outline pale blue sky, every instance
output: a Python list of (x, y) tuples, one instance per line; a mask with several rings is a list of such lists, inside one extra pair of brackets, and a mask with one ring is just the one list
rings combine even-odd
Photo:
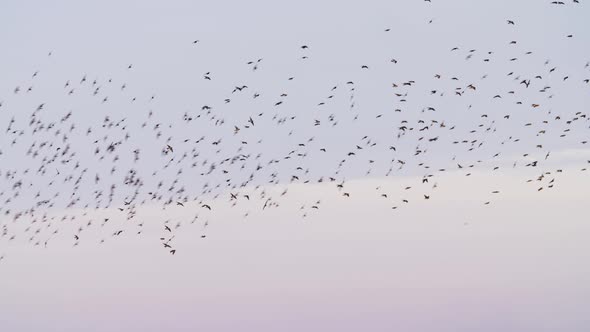
[[(91, 220), (118, 219), (109, 229), (88, 229), (79, 247), (73, 249), (71, 239), (78, 225), (64, 225), (47, 250), (30, 246), (25, 235), (12, 242), (0, 241), (0, 331), (49, 331), (333, 331), (589, 331), (590, 281), (587, 213), (589, 173), (580, 171), (590, 157), (587, 147), (580, 142), (590, 137), (587, 117), (568, 126), (561, 122), (541, 123), (558, 115), (567, 121), (590, 106), (587, 63), (590, 59), (590, 9), (586, 3), (559, 5), (537, 0), (327, 1), (104, 1), (7, 1), (0, 6), (0, 75), (0, 172), (0, 190), (8, 192), (13, 183), (3, 176), (10, 170), (37, 169), (23, 153), (36, 138), (4, 135), (4, 130), (13, 116), (18, 128), (26, 128), (30, 113), (41, 103), (46, 103), (40, 118), (54, 122), (71, 110), (77, 127), (70, 144), (79, 157), (107, 179), (111, 164), (96, 162), (88, 144), (108, 133), (112, 140), (122, 138), (124, 131), (99, 129), (106, 114), (115, 122), (123, 118), (135, 134), (124, 150), (142, 149), (142, 164), (133, 166), (131, 156), (122, 154), (117, 176), (132, 166), (142, 170), (147, 186), (175, 179), (177, 167), (149, 176), (166, 163), (159, 152), (168, 136), (179, 152), (191, 152), (181, 144), (185, 138), (223, 139), (224, 154), (233, 155), (245, 139), (248, 153), (263, 152), (263, 161), (282, 157), (310, 138), (308, 158), (271, 167), (254, 184), (264, 183), (273, 171), (287, 181), (299, 164), (315, 178), (333, 173), (341, 158), (367, 134), (379, 145), (350, 159), (339, 175), (354, 196), (348, 201), (328, 185), (268, 186), (268, 192), (277, 194), (290, 189), (280, 208), (260, 214), (258, 203), (241, 202), (231, 210), (223, 188), (211, 214), (189, 204), (164, 211), (149, 203), (137, 215), (146, 225), (144, 236), (97, 243), (116, 228), (129, 227), (115, 209), (88, 212)], [(69, 183), (46, 187), (51, 177), (28, 176), (24, 182), (32, 186), (10, 204), (13, 209), (28, 207), (37, 188), (47, 195), (71, 190)], [(417, 131), (397, 139), (397, 129), (405, 119), (414, 126), (420, 120), (444, 122), (455, 131), (434, 128), (423, 135), (440, 137), (440, 143), (419, 143)], [(175, 241), (178, 253), (171, 257), (158, 241), (164, 219), (182, 225)], [(441, 167), (455, 170), (436, 177), (437, 189), (428, 189), (433, 197), (427, 204), (422, 198), (424, 191), (403, 191)], [(220, 173), (206, 178), (186, 172), (180, 178), (190, 197), (199, 194), (203, 184), (224, 181)], [(562, 168), (554, 191), (539, 192), (525, 180)], [(216, 117), (226, 120), (223, 128), (202, 120), (184, 124), (182, 114), (200, 114), (202, 105), (212, 105)], [(151, 109), (155, 114), (150, 123), (172, 123), (159, 141), (139, 127)], [(548, 151), (553, 155), (540, 169), (511, 168), (512, 164), (541, 160)], [(385, 179), (391, 157), (408, 161), (408, 167)], [(464, 145), (450, 145), (457, 139), (481, 139), (485, 146), (470, 153)], [(302, 222), (300, 205), (309, 206), (321, 198), (321, 209)], [(250, 115), (257, 120), (256, 130), (242, 130), (239, 141), (233, 134), (233, 125), (243, 127)], [(0, 219), (0, 225), (9, 225), (11, 234), (21, 235), (27, 225)], [(204, 144), (197, 149), (203, 158), (216, 159), (215, 146)], [(466, 165), (482, 161), (470, 179), (455, 164)], [(478, 91), (454, 98), (454, 88), (476, 85)], [(413, 202), (393, 214), (391, 207), (404, 197)], [(271, 119), (273, 115), (297, 118), (277, 127)], [(415, 88), (394, 90), (391, 85), (416, 80)], [(77, 215), (83, 211), (56, 209), (50, 215)], [(429, 149), (428, 156), (413, 158), (417, 145)], [(89, 83), (96, 79), (102, 91), (94, 98)], [(354, 110), (350, 110), (350, 81), (355, 81)], [(263, 58), (255, 73), (245, 62)], [(92, 191), (84, 186), (81, 200), (92, 201)], [(528, 90), (513, 76), (534, 80)], [(231, 94), (234, 86), (249, 85), (243, 94)], [(68, 79), (76, 90), (71, 97), (63, 86)], [(120, 188), (117, 204), (133, 191)], [(209, 222), (206, 241), (200, 239), (205, 221)], [(92, 141), (84, 137), (87, 126), (94, 128)], [(407, 91), (407, 103), (392, 94)], [(339, 126), (328, 128), (331, 113)], [(319, 147), (329, 147), (328, 155), (319, 154)], [(391, 201), (383, 201), (379, 194), (386, 191)], [(78, 85), (84, 74), (89, 79), (85, 86)], [(503, 192), (499, 197), (489, 195), (497, 188)], [(522, 141), (501, 145), (511, 137)], [(546, 85), (552, 86), (548, 93), (538, 93)], [(557, 134), (571, 127), (565, 139)], [(196, 210), (200, 221), (190, 224)], [(420, 161), (431, 166), (432, 171), (419, 166)], [(245, 180), (250, 172), (234, 175)], [(321, 127), (310, 126), (318, 118)], [(435, 106), (436, 112), (420, 111)], [(394, 155), (387, 146), (398, 147)], [(211, 81), (202, 79), (210, 71)]]

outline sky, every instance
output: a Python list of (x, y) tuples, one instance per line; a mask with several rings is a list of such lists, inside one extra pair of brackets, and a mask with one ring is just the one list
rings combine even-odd
[[(107, 1), (95, 2), (75, 1), (6, 1), (0, 7), (2, 51), (0, 55), (0, 131), (13, 118), (25, 125), (32, 109), (45, 102), (44, 120), (58, 119), (71, 110), (78, 129), (71, 144), (82, 160), (94, 162), (83, 133), (88, 126), (97, 127), (108, 114), (115, 122), (124, 119), (137, 134), (129, 143), (147, 152), (139, 169), (146, 170), (146, 184), (173, 180), (173, 170), (164, 170), (159, 146), (150, 152), (153, 137), (138, 130), (148, 111), (156, 113), (154, 122), (174, 123), (176, 127), (161, 129), (176, 148), (186, 138), (220, 138), (235, 150), (241, 143), (228, 141), (232, 133), (206, 123), (182, 123), (182, 114), (196, 114), (207, 104), (230, 125), (240, 125), (259, 112), (297, 118), (276, 127), (270, 119), (256, 119), (259, 130), (242, 133), (249, 144), (261, 140), (256, 149), (268, 156), (280, 156), (303, 142), (313, 147), (328, 146), (331, 153), (348, 152), (365, 134), (381, 144), (371, 154), (375, 165), (354, 158), (340, 172), (353, 199), (347, 200), (329, 184), (288, 183), (294, 163), (267, 170), (280, 172), (281, 184), (268, 184), (266, 190), (276, 195), (289, 190), (280, 207), (261, 212), (255, 203), (240, 201), (237, 209), (212, 194), (228, 195), (222, 188), (202, 199), (214, 205), (215, 213), (199, 212), (199, 223), (190, 223), (200, 204), (188, 201), (184, 207), (144, 203), (134, 217), (146, 224), (143, 235), (97, 244), (108, 233), (126, 225), (124, 219), (106, 230), (88, 228), (79, 247), (71, 247), (76, 225), (66, 226), (47, 248), (34, 247), (23, 238), (10, 242), (0, 238), (0, 330), (13, 331), (267, 331), (541, 331), (588, 331), (590, 327), (590, 287), (588, 206), (590, 177), (587, 171), (590, 150), (579, 142), (588, 138), (588, 119), (574, 122), (566, 138), (535, 133), (541, 129), (554, 133), (564, 130), (563, 122), (537, 126), (550, 115), (569, 119), (588, 109), (590, 86), (580, 82), (590, 76), (585, 64), (590, 61), (589, 8), (585, 1), (560, 5), (534, 0), (362, 1)], [(433, 145), (426, 159), (413, 158), (415, 133), (395, 138), (401, 120), (434, 119), (458, 128), (453, 134), (440, 130), (428, 134), (449, 141), (466, 137), (485, 138), (485, 146), (468, 153), (463, 146)], [(14, 183), (3, 175), (10, 170), (35, 169), (23, 152), (34, 139), (24, 136), (13, 147), (7, 134), (0, 140), (0, 189), (5, 192)], [(525, 104), (539, 102), (534, 93), (506, 74), (512, 71), (528, 78), (540, 73), (552, 82), (551, 98), (542, 99), (539, 111), (517, 107), (505, 92), (516, 89)], [(477, 85), (477, 92), (455, 99), (436, 99), (428, 92), (434, 88), (452, 95), (453, 83), (434, 80), (434, 73)], [(99, 210), (52, 208), (48, 214), (115, 220), (120, 212), (101, 201)], [(450, 170), (437, 176), (428, 201), (422, 199), (424, 192), (403, 190), (417, 184), (427, 172), (418, 162)], [(336, 169), (335, 161), (313, 152), (301, 165), (317, 178)], [(177, 253), (173, 256), (159, 243), (163, 219), (182, 226), (175, 239)], [(84, 77), (101, 82), (110, 99), (104, 104), (76, 85)], [(202, 183), (222, 181), (220, 175), (194, 177), (186, 173), (182, 178), (190, 196), (199, 194)], [(389, 177), (390, 141), (409, 165)], [(392, 93), (392, 83), (417, 82), (404, 105)], [(534, 179), (547, 170), (557, 179), (555, 189), (538, 192)], [(381, 192), (413, 202), (394, 211), (378, 197)], [(303, 129), (316, 118), (326, 125), (331, 114), (337, 116), (338, 127)], [(552, 156), (538, 169), (509, 167), (543, 158), (549, 150)], [(30, 175), (31, 188), (44, 188), (52, 178)], [(449, 163), (480, 164), (469, 176)], [(302, 218), (301, 206), (311, 206), (321, 199), (321, 209)], [(31, 196), (24, 195), (12, 203), (14, 208), (30, 206)], [(469, 137), (469, 130), (481, 124), (494, 130)], [(230, 93), (234, 86), (249, 85), (248, 96)], [(18, 234), (27, 226), (0, 220)], [(68, 79), (78, 90), (70, 96), (63, 92)], [(199, 148), (202, 156), (215, 156), (214, 146)], [(13, 94), (14, 87), (32, 87), (31, 94)], [(246, 62), (263, 58), (256, 73)], [(252, 186), (265, 183), (259, 178), (242, 192), (257, 192)], [(97, 162), (97, 172), (108, 174), (109, 167)], [(52, 190), (66, 192), (69, 184), (59, 183)], [(256, 90), (262, 95), (255, 103), (247, 97)], [(271, 105), (280, 100), (286, 101), (279, 112)], [(91, 191), (80, 193), (85, 202), (94, 196)], [(511, 121), (499, 123), (504, 114), (511, 114)], [(133, 163), (123, 156), (122, 170)], [(521, 142), (500, 144), (520, 136)], [(502, 93), (502, 103), (490, 97)], [(119, 204), (129, 193), (122, 189)], [(346, 82), (355, 81), (353, 94)], [(437, 112), (421, 112), (431, 105)], [(210, 71), (212, 81), (202, 79)], [(110, 78), (117, 86), (104, 84)]]

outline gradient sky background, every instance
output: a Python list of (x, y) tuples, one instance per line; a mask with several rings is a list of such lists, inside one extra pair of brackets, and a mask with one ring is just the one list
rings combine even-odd
[[(200, 229), (188, 228), (178, 236), (178, 253), (173, 257), (149, 236), (99, 245), (83, 245), (72, 250), (69, 238), (46, 249), (33, 248), (23, 243), (1, 244), (7, 258), (0, 263), (0, 331), (361, 331), (590, 331), (590, 227), (587, 207), (590, 202), (590, 173), (579, 171), (590, 157), (590, 150), (569, 143), (588, 136), (588, 122), (567, 141), (544, 141), (553, 148), (550, 167), (565, 169), (556, 190), (538, 194), (524, 181), (539, 174), (521, 169), (493, 173), (481, 169), (469, 179), (454, 171), (438, 178), (437, 200), (413, 204), (395, 214), (372, 198), (376, 185), (397, 188), (419, 181), (420, 175), (410, 171), (396, 178), (362, 177), (366, 169), (350, 170), (350, 191), (355, 193), (355, 204), (345, 204), (332, 188), (320, 185), (289, 185), (291, 204), (245, 221), (233, 210), (219, 206), (206, 241), (199, 241)], [(525, 0), (375, 1), (122, 1), (109, 0), (97, 2), (69, 1), (7, 1), (0, 6), (0, 35), (3, 45), (0, 55), (0, 100), (7, 104), (0, 112), (0, 123), (4, 124), (20, 109), (46, 101), (58, 115), (71, 108), (87, 110), (80, 123), (95, 123), (103, 118), (91, 100), (56, 97), (67, 79), (114, 77), (129, 83), (129, 90), (144, 96), (158, 95), (153, 108), (172, 117), (215, 100), (224, 100), (230, 86), (242, 84), (251, 73), (245, 62), (262, 57), (261, 74), (246, 81), (271, 96), (287, 90), (291, 96), (288, 112), (296, 112), (330, 93), (330, 87), (354, 79), (361, 112), (376, 114), (392, 107), (387, 101), (392, 81), (431, 78), (433, 71), (478, 80), (482, 65), (448, 53), (455, 46), (509, 57), (508, 41), (519, 40), (519, 50), (536, 52), (531, 61), (489, 64), (490, 86), (501, 86), (506, 71), (535, 72), (547, 60), (577, 81), (590, 76), (584, 66), (590, 59), (590, 10), (587, 4), (555, 6), (548, 1)], [(555, 87), (554, 113), (588, 111), (590, 87), (577, 84), (573, 88)], [(193, 216), (181, 208), (165, 212), (147, 205), (137, 216), (147, 223), (165, 218), (179, 220)], [(303, 222), (294, 212), (309, 195), (322, 197), (322, 214)], [(27, 86), (34, 71), (41, 71), (35, 85), (47, 86), (30, 100), (17, 100), (11, 95), (15, 85)], [(119, 109), (130, 119), (144, 115), (146, 107), (128, 108), (123, 100), (111, 99), (110, 112)], [(445, 106), (464, 110), (468, 104), (489, 104), (490, 91), (484, 96)], [(518, 134), (529, 114), (515, 114), (518, 126), (510, 124), (501, 130)], [(326, 135), (323, 139), (345, 148), (353, 139)], [(271, 131), (260, 134), (268, 139), (267, 152), (281, 148)], [(488, 208), (481, 205), (498, 186), (504, 193)], [(300, 45), (310, 45), (310, 61), (302, 65)], [(237, 107), (225, 110), (227, 117), (249, 117)], [(215, 80), (209, 85), (201, 79), (204, 72), (213, 72)], [(28, 167), (16, 158), (2, 168)], [(344, 94), (334, 108), (347, 107)], [(320, 161), (307, 166), (316, 170), (326, 166)], [(392, 56), (400, 61), (393, 70), (388, 63)], [(471, 121), (453, 113), (457, 124)], [(197, 137), (215, 132), (201, 127)], [(449, 159), (447, 151), (439, 151), (440, 161)], [(516, 151), (505, 151), (508, 165)], [(372, 67), (368, 73), (359, 69), (364, 63)], [(507, 18), (516, 21), (516, 27), (506, 25)], [(125, 70), (130, 62), (135, 67), (132, 74)], [(116, 212), (101, 211), (97, 219)], [(285, 78), (296, 76), (291, 86)], [(160, 224), (153, 222), (152, 236)], [(496, 112), (492, 107), (477, 112)]]

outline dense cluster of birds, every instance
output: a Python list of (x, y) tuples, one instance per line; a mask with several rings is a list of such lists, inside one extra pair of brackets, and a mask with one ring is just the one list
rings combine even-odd
[[(416, 184), (400, 188), (404, 192), (418, 192), (421, 200), (436, 200), (437, 175), (453, 171), (469, 177), (477, 169), (496, 171), (506, 168), (531, 168), (538, 176), (525, 180), (531, 184), (531, 192), (541, 192), (554, 189), (563, 170), (550, 164), (552, 147), (580, 149), (587, 145), (590, 126), (588, 115), (582, 110), (553, 110), (551, 104), (557, 92), (575, 86), (590, 89), (590, 63), (580, 63), (576, 72), (563, 72), (559, 65), (530, 50), (520, 49), (518, 40), (507, 40), (505, 53), (510, 56), (496, 56), (497, 52), (450, 47), (446, 50), (466, 62), (499, 63), (507, 71), (488, 73), (485, 66), (469, 66), (470, 76), (478, 74), (480, 79), (469, 81), (461, 68), (455, 68), (456, 76), (432, 72), (429, 78), (391, 81), (389, 101), (376, 113), (358, 106), (360, 84), (351, 80), (327, 87), (324, 99), (299, 101), (309, 107), (298, 112), (285, 111), (284, 107), (291, 102), (288, 90), (278, 95), (266, 95), (263, 90), (246, 83), (228, 86), (225, 99), (212, 101), (184, 114), (181, 118), (171, 118), (165, 110), (156, 111), (157, 94), (129, 94), (130, 76), (100, 79), (84, 73), (59, 84), (64, 96), (84, 96), (103, 120), (85, 121), (87, 114), (79, 109), (63, 111), (61, 105), (43, 102), (32, 105), (30, 109), (12, 109), (13, 100), (31, 98), (41, 87), (34, 83), (44, 70), (33, 71), (26, 83), (1, 96), (0, 115), (10, 118), (0, 136), (0, 249), (15, 240), (44, 248), (63, 232), (77, 246), (85, 240), (85, 230), (93, 228), (109, 229), (100, 243), (110, 239), (142, 234), (145, 225), (136, 216), (139, 209), (148, 205), (164, 209), (193, 209), (194, 218), (184, 221), (162, 220), (160, 241), (165, 249), (175, 255), (174, 238), (185, 224), (201, 224), (203, 238), (221, 200), (227, 202), (247, 219), (250, 214), (279, 208), (281, 202), (289, 199), (289, 184), (322, 184), (331, 188), (347, 204), (356, 198), (348, 183), (350, 179), (372, 176), (376, 178), (415, 174)], [(377, 186), (374, 198), (391, 208), (393, 213), (412, 201), (406, 196), (398, 197)], [(107, 106), (114, 97), (145, 110), (142, 115), (130, 115)], [(322, 200), (310, 196), (300, 207), (300, 217), (306, 218), (322, 208)], [(313, 45), (294, 45), (293, 51), (302, 63), (313, 57)], [(369, 74), (376, 65), (401, 66), (404, 59), (390, 58), (386, 64), (360, 63), (357, 70)], [(246, 62), (253, 76), (265, 70), (263, 57)], [(96, 219), (91, 212), (98, 210), (115, 211), (122, 223), (113, 217)], [(537, 65), (534, 72), (520, 70), (516, 63), (522, 61)], [(501, 190), (495, 187), (482, 205), (490, 205)], [(486, 102), (475, 105), (461, 101), (475, 95)], [(215, 72), (202, 73), (202, 81), (216, 81)], [(193, 47), (207, 47), (203, 40), (188, 40)], [(518, 21), (507, 19), (502, 24), (517, 27)], [(407, 108), (409, 99), (424, 106)], [(228, 107), (236, 104), (242, 110), (238, 113)], [(134, 66), (127, 63), (125, 70), (132, 74)], [(589, 165), (585, 164), (577, 168), (583, 173)], [(297, 78), (293, 76), (284, 78), (287, 83)], [(488, 84), (489, 76), (494, 76), (494, 83)], [(378, 33), (391, 33), (388, 28)]]

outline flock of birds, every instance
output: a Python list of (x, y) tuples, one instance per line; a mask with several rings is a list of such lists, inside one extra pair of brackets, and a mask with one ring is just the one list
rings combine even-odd
[[(506, 40), (508, 57), (496, 56), (496, 52), (450, 47), (446, 51), (470, 61), (506, 63), (506, 72), (487, 73), (482, 66), (477, 82), (462, 78), (461, 68), (456, 68), (456, 77), (433, 72), (428, 80), (400, 80), (391, 82), (390, 96), (393, 100), (375, 114), (358, 106), (358, 92), (363, 85), (350, 80), (327, 88), (325, 99), (308, 101), (309, 109), (291, 113), (284, 108), (290, 103), (290, 91), (268, 97), (260, 88), (243, 84), (227, 86), (227, 98), (213, 100), (172, 120), (165, 111), (153, 111), (156, 95), (130, 95), (130, 82), (116, 78), (98, 79), (84, 74), (59, 83), (63, 95), (88, 99), (103, 121), (85, 123), (86, 114), (80, 109), (62, 112), (60, 105), (42, 102), (25, 109), (12, 109), (13, 100), (31, 98), (39, 88), (35, 81), (43, 74), (43, 68), (33, 72), (27, 84), (18, 86), (0, 98), (0, 115), (10, 119), (1, 133), (0, 147), (0, 250), (16, 240), (44, 248), (64, 232), (75, 247), (84, 242), (87, 229), (108, 229), (101, 241), (142, 235), (145, 224), (136, 218), (138, 210), (148, 205), (165, 209), (193, 209), (194, 218), (183, 221), (162, 220), (160, 240), (164, 249), (175, 255), (174, 237), (187, 224), (200, 224), (202, 231), (201, 238), (206, 238), (209, 222), (213, 220), (220, 201), (227, 202), (247, 219), (252, 214), (280, 208), (280, 203), (289, 199), (289, 184), (322, 184), (328, 186), (347, 204), (355, 199), (355, 193), (347, 186), (350, 179), (372, 176), (378, 178), (418, 174), (415, 184), (400, 189), (404, 192), (418, 192), (421, 200), (436, 200), (437, 175), (453, 171), (469, 177), (477, 168), (492, 171), (523, 168), (533, 169), (537, 176), (526, 180), (531, 186), (531, 193), (556, 189), (562, 168), (551, 168), (551, 146), (582, 149), (588, 144), (589, 116), (582, 110), (552, 110), (551, 103), (560, 89), (580, 86), (590, 89), (590, 63), (580, 63), (577, 72), (563, 72), (558, 64), (516, 47), (518, 40)], [(398, 197), (377, 186), (374, 197), (395, 212), (412, 202), (407, 196)], [(111, 111), (108, 106), (114, 97), (146, 110), (140, 117), (127, 115), (118, 108)], [(310, 197), (299, 208), (303, 220), (323, 207), (320, 199)], [(300, 45), (297, 56), (303, 64), (314, 54), (312, 45)], [(245, 63), (254, 75), (265, 70), (263, 57)], [(461, 99), (475, 95), (486, 102), (454, 109)], [(519, 62), (538, 63), (535, 73), (519, 72), (514, 64)], [(117, 217), (97, 219), (93, 211), (112, 210)], [(490, 205), (501, 190), (495, 187), (482, 205)], [(223, 108), (239, 103), (241, 114), (229, 113)], [(358, 64), (358, 71), (370, 73), (374, 64)], [(209, 71), (202, 74), (203, 81), (215, 81), (215, 73)], [(402, 59), (391, 58), (386, 65), (402, 66)], [(199, 135), (191, 128), (207, 128), (207, 135)], [(193, 47), (207, 47), (203, 41), (193, 40)], [(508, 18), (503, 24), (516, 27), (518, 22)], [(424, 106), (408, 109), (409, 100)], [(343, 143), (336, 137), (348, 137), (352, 144)], [(489, 76), (503, 84), (488, 84)], [(7, 167), (13, 160), (18, 160), (18, 167)], [(126, 70), (133, 73), (134, 65), (128, 64)], [(577, 168), (585, 173), (587, 164)], [(288, 83), (297, 77), (284, 77)]]

